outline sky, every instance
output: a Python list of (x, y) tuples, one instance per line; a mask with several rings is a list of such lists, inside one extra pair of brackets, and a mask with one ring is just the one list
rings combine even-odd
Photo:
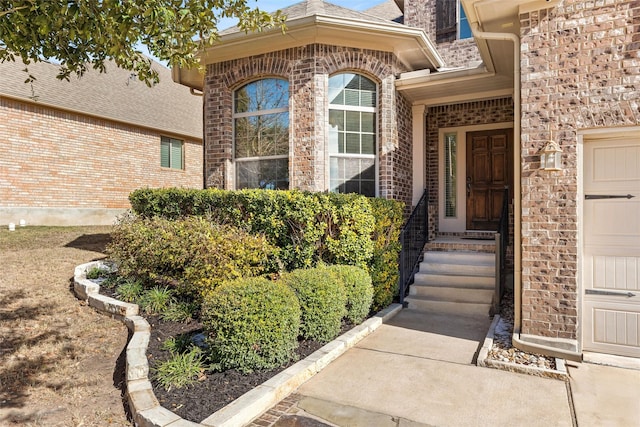
[[(301, 1), (302, 0), (257, 0), (251, 1), (246, 2), (249, 7), (258, 7), (262, 10), (270, 12), (290, 6)], [(344, 7), (359, 11), (367, 9), (377, 5), (386, 1), (387, 0), (326, 0), (329, 2)], [(218, 30), (223, 30), (235, 24), (234, 20), (225, 20), (220, 22)]]
[[(246, 4), (250, 7), (257, 7), (262, 10), (270, 12), (290, 6), (301, 1), (302, 0), (249, 0)], [(327, 0), (328, 2), (355, 10), (361, 11), (370, 8), (386, 1), (387, 0)], [(234, 25), (235, 25), (236, 21), (231, 19), (222, 19), (218, 25), (218, 30), (221, 31)], [(150, 55), (144, 46), (140, 45), (139, 47), (143, 53)]]

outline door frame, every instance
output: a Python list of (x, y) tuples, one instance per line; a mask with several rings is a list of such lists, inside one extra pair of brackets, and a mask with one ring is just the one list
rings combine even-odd
[[(448, 127), (438, 128), (438, 232), (464, 233), (466, 231), (466, 141), (467, 133), (471, 132), (497, 130), (502, 129), (511, 129), (513, 132), (514, 125), (512, 121), (510, 122), (504, 122), (470, 126)], [(456, 189), (456, 203), (458, 207), (456, 217), (449, 218), (445, 217), (445, 184), (444, 180), (445, 172), (445, 163), (444, 152), (445, 136), (451, 134), (455, 134), (457, 146)], [(511, 143), (515, 144), (515, 137)]]
[[(577, 265), (576, 282), (578, 287), (577, 298), (578, 323), (577, 334), (578, 352), (582, 354), (584, 350), (586, 309), (585, 304), (585, 277), (584, 273), (585, 263), (585, 253), (584, 246), (585, 242), (584, 199), (585, 192), (584, 185), (585, 169), (584, 171), (585, 153), (585, 142), (597, 141), (605, 139), (610, 140), (636, 138), (640, 138), (640, 126), (630, 126), (621, 128), (606, 128), (579, 130), (577, 137), (577, 145), (576, 149), (577, 155), (577, 182), (578, 190), (576, 199), (577, 219), (578, 223), (577, 232)], [(622, 357), (612, 355), (608, 357)]]

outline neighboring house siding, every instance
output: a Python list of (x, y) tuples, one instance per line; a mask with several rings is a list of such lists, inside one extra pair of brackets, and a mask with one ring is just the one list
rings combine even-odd
[[(405, 3), (404, 25), (420, 28), (424, 30), (429, 38), (435, 43), (436, 39), (436, 1), (412, 0), (406, 0)], [(481, 57), (474, 39), (470, 39), (447, 41), (448, 42), (437, 43), (437, 49), (440, 54), (446, 63), (446, 67), (464, 67), (474, 62), (481, 61)]]
[[(521, 15), (522, 61), (522, 333), (546, 337), (574, 340), (578, 338), (579, 277), (578, 204), (578, 132), (583, 129), (640, 125), (640, 2), (624, 0), (601, 2), (578, 0), (565, 0), (553, 9), (537, 11)], [(539, 170), (540, 152), (548, 139), (556, 139), (563, 151), (563, 171), (551, 173)]]
[[(15, 100), (0, 97), (0, 217), (7, 222), (25, 219), (30, 223), (66, 225), (106, 221), (96, 219), (97, 210), (109, 213), (129, 208), (128, 195), (133, 190), (144, 187), (165, 187), (169, 186), (202, 188), (202, 146), (200, 142), (176, 135), (167, 135), (184, 140), (184, 170), (160, 168), (160, 144), (161, 132)], [(92, 219), (81, 219), (83, 209), (93, 212)], [(12, 212), (19, 213), (28, 218), (14, 218)]]
[(267, 54), (214, 64), (208, 66), (204, 84), (205, 105), (204, 109), (205, 127), (205, 178), (207, 187), (235, 189), (233, 159), (233, 91), (244, 84), (263, 77), (279, 77), (290, 81), (290, 139), (289, 162), (290, 188), (314, 191), (326, 191), (328, 179), (327, 146), (328, 79), (330, 75), (341, 72), (356, 72), (374, 80), (378, 85), (378, 138), (377, 143), (379, 174), (379, 196), (410, 202), (412, 189), (411, 137), (412, 129), (410, 104), (395, 89), (395, 76), (406, 70), (391, 53), (314, 44)]

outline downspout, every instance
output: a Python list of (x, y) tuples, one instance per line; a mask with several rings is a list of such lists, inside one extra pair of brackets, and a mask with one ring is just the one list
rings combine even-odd
[(518, 35), (510, 33), (481, 32), (477, 19), (477, 4), (474, 4), (476, 21), (470, 23), (474, 38), (486, 40), (511, 41), (513, 45), (514, 57), (514, 92), (513, 96), (514, 104), (514, 327), (512, 335), (512, 342), (515, 347), (523, 351), (534, 353), (539, 353), (555, 357), (563, 358), (580, 361), (582, 358), (580, 353), (524, 341), (520, 339), (522, 320), (521, 312), (522, 306), (522, 247), (521, 222), (522, 218), (521, 201), (521, 96), (520, 39)]

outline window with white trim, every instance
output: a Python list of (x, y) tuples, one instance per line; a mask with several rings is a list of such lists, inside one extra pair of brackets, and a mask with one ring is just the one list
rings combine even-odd
[(161, 167), (176, 169), (184, 169), (183, 152), (184, 146), (184, 142), (178, 139), (162, 136), (161, 139), (160, 154), (161, 160), (160, 158)]
[(236, 174), (236, 189), (251, 188), (276, 189), (288, 189), (289, 185), (288, 157), (289, 151), (289, 83), (285, 80), (274, 78), (267, 78), (248, 83), (234, 92), (234, 155)]
[(472, 33), (471, 28), (460, 0), (436, 0), (436, 42), (447, 42), (459, 39), (467, 39), (472, 37)]
[(353, 73), (343, 73), (329, 77), (329, 150), (330, 172), (330, 191), (340, 193), (357, 193), (372, 197), (376, 196), (377, 110), (377, 90), (375, 82), (361, 75)]

